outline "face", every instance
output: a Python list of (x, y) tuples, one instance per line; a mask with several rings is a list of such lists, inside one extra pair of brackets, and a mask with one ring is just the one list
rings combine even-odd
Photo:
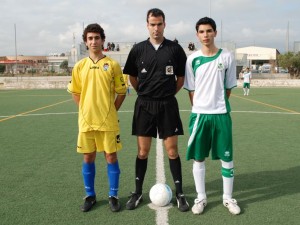
[(87, 41), (85, 43), (86, 45), (89, 49), (89, 51), (96, 52), (98, 52), (102, 50), (102, 45), (103, 47), (104, 42), (101, 38), (100, 34), (98, 33), (94, 33), (90, 32), (88, 33), (87, 34)]
[(210, 24), (204, 24), (202, 26), (201, 24), (198, 28), (197, 36), (202, 45), (206, 46), (210, 46), (214, 44), (214, 38), (216, 37), (217, 33), (217, 31), (214, 31)]
[(155, 41), (160, 42), (162, 41), (164, 36), (163, 35), (165, 27), (165, 23), (162, 16), (156, 17), (154, 17), (150, 15), (148, 18), (147, 27), (149, 31), (150, 36), (150, 40), (154, 40)]

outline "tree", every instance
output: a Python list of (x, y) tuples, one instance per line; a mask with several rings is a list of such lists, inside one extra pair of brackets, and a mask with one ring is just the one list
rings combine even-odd
[(291, 78), (300, 78), (300, 52), (296, 53), (289, 52), (282, 55), (279, 55), (279, 60), (278, 58), (279, 64), (280, 66), (288, 69)]
[(0, 64), (0, 73), (4, 73), (5, 69), (5, 65)]
[(66, 72), (68, 72), (68, 62), (69, 61), (65, 60), (60, 64), (60, 68), (64, 70)]

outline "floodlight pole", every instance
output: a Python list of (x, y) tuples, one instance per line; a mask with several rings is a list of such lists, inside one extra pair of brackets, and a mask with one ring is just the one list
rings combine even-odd
[(286, 51), (288, 54), (289, 50), (289, 20), (287, 26), (286, 40)]
[(18, 63), (17, 62), (17, 44), (16, 29), (16, 24), (14, 24), (15, 38), (15, 59), (16, 73), (17, 74)]
[(209, 16), (211, 19), (211, 0), (209, 0)]

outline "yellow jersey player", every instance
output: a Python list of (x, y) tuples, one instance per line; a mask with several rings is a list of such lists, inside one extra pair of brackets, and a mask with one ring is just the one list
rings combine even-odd
[(78, 106), (78, 122), (79, 130), (77, 144), (77, 152), (83, 154), (83, 158), (82, 173), (86, 195), (84, 204), (80, 207), (84, 213), (90, 210), (96, 202), (96, 195), (94, 187), (95, 173), (95, 166), (96, 152), (104, 152), (104, 156), (107, 162), (107, 171), (109, 183), (109, 201), (110, 209), (114, 212), (119, 211), (121, 207), (118, 198), (118, 191), (120, 170), (117, 157), (117, 152), (122, 148), (120, 138), (117, 110), (119, 109), (125, 98), (126, 92), (126, 86), (124, 82), (121, 67), (117, 62), (103, 54), (102, 49), (105, 39), (105, 32), (99, 24), (90, 24), (85, 29), (83, 35), (83, 39), (89, 52), (89, 56), (77, 62), (72, 71), (72, 79), (68, 86), (68, 90), (72, 95), (74, 100)]

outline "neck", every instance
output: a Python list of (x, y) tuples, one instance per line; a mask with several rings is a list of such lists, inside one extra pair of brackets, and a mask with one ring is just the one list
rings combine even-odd
[(103, 51), (98, 51), (100, 52), (91, 52), (89, 53), (89, 57), (95, 62), (96, 62), (103, 58), (104, 56), (102, 52)]
[(201, 50), (204, 55), (211, 56), (215, 55), (218, 51), (219, 50), (215, 45), (209, 46), (207, 46), (203, 45), (201, 49)]
[(150, 41), (151, 44), (156, 45), (161, 44), (163, 42), (164, 38), (165, 37), (163, 37), (159, 39), (154, 39), (150, 37), (149, 41)]

